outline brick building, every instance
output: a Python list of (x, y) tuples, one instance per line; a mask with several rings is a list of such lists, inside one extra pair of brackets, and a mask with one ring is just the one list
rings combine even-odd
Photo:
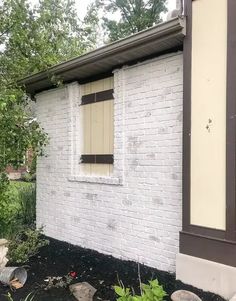
[(234, 82), (236, 77), (236, 0), (185, 0), (184, 16), (175, 18), (144, 31), (51, 68), (50, 73), (60, 77), (66, 85), (57, 89), (50, 81), (46, 71), (21, 80), (27, 90), (36, 100), (37, 118), (51, 139), (46, 150), (48, 156), (38, 159), (37, 176), (37, 223), (45, 225), (45, 232), (49, 236), (120, 258), (134, 260), (162, 270), (176, 272), (177, 278), (185, 282), (230, 298), (235, 293), (236, 269), (236, 199), (235, 181), (236, 177), (236, 86)]

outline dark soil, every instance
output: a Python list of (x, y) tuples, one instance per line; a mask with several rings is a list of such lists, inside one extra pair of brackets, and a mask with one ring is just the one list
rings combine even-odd
[[(70, 294), (68, 289), (53, 289), (45, 291), (41, 286), (45, 285), (44, 279), (48, 276), (61, 276), (65, 275), (71, 271), (75, 271), (79, 274), (75, 282), (87, 281), (97, 289), (94, 299), (95, 301), (108, 300), (114, 301), (116, 298), (112, 286), (118, 283), (118, 279), (122, 280), (125, 286), (133, 287), (136, 293), (139, 294), (138, 268), (137, 263), (129, 261), (123, 261), (91, 250), (85, 249), (52, 239), (50, 239), (50, 245), (42, 248), (38, 256), (31, 259), (28, 265), (28, 280), (24, 287), (14, 292), (10, 291), (14, 301), (19, 301), (27, 296), (31, 291), (36, 293), (34, 301), (75, 301), (74, 297)], [(161, 271), (142, 265), (140, 265), (140, 270), (142, 282), (157, 278), (169, 296), (165, 299), (169, 301), (171, 293), (176, 290), (183, 289), (189, 290), (195, 293), (204, 301), (224, 301), (224, 299), (214, 294), (204, 292), (175, 280), (175, 275)], [(4, 301), (8, 299), (3, 296), (9, 292), (9, 288), (0, 285), (0, 301)]]

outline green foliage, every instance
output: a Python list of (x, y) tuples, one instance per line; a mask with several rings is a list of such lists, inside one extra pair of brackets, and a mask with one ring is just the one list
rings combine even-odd
[(97, 0), (96, 1), (89, 4), (87, 8), (87, 12), (85, 16), (83, 21), (83, 25), (84, 29), (87, 34), (87, 40), (89, 44), (93, 45), (97, 45), (101, 44), (102, 40), (101, 39), (101, 34), (102, 36), (101, 30), (99, 24), (100, 20), (99, 13), (100, 4), (96, 3)]
[[(47, 142), (47, 136), (42, 130), (37, 122), (35, 121), (30, 122), (31, 117), (27, 113), (25, 109), (27, 104), (20, 100), (23, 98), (23, 93), (16, 89), (9, 91), (0, 90), (0, 160), (0, 173), (3, 173), (5, 169), (8, 165), (12, 165), (13, 167), (18, 168), (22, 164), (27, 150), (30, 148), (38, 155), (43, 155), (42, 151)], [(7, 93), (16, 93), (10, 95)], [(1, 82), (0, 87), (1, 89)]]
[(37, 254), (40, 248), (49, 244), (49, 241), (41, 237), (43, 232), (41, 227), (39, 230), (32, 228), (26, 227), (28, 228), (23, 229), (16, 234), (11, 240), (9, 246), (8, 257), (10, 261), (10, 262), (20, 264), (26, 263), (29, 259), (31, 257)]
[(42, 229), (35, 230), (35, 218), (36, 196), (35, 185), (34, 183), (18, 182), (11, 182), (3, 194), (1, 194), (0, 211), (0, 237), (5, 237), (10, 239), (8, 258), (12, 263), (24, 263), (28, 261), (30, 257), (35, 255), (41, 247), (47, 245), (48, 241), (42, 238)]
[(19, 218), (22, 224), (25, 225), (32, 225), (35, 223), (36, 215), (36, 189), (35, 184), (30, 184), (26, 185), (22, 185), (18, 190), (18, 199), (20, 207), (20, 211)]
[(103, 18), (104, 23), (104, 27), (108, 34), (110, 41), (115, 41), (148, 28), (162, 21), (160, 16), (162, 12), (167, 12), (166, 4), (167, 0), (108, 0), (97, 0), (97, 2), (100, 6), (104, 8), (104, 14), (108, 12), (113, 14), (119, 12), (121, 16), (120, 21), (113, 20), (105, 15)]
[(162, 286), (159, 284), (157, 279), (154, 280), (150, 281), (149, 280), (149, 284), (141, 284), (141, 295), (136, 295), (132, 294), (129, 288), (125, 288), (124, 286), (114, 286), (115, 291), (118, 296), (117, 301), (163, 301), (165, 296), (167, 296), (167, 295)]
[(17, 196), (17, 192), (13, 186), (10, 186), (1, 191), (0, 197), (1, 195), (0, 210), (0, 237), (10, 237), (15, 230), (18, 226), (18, 212), (20, 212), (20, 204), (17, 199), (18, 195)]
[(2, 63), (5, 80), (10, 80), (10, 82), (15, 82), (24, 76), (46, 69), (55, 64), (81, 54), (94, 46), (92, 41), (88, 39), (88, 34), (86, 26), (78, 19), (75, 8), (75, 4), (73, 0), (40, 0), (38, 6), (32, 7), (29, 0), (4, 0), (0, 6), (0, 24), (1, 44), (4, 44), (4, 50), (0, 56), (0, 61)]
[(34, 154), (30, 165), (30, 172), (28, 172), (32, 175), (36, 174), (37, 159), (37, 158)]
[[(32, 292), (28, 294), (25, 298), (20, 300), (21, 301), (33, 301), (34, 299), (34, 292), (33, 294)], [(8, 301), (14, 301), (14, 300), (9, 292), (6, 296)]]
[(149, 285), (145, 284), (142, 284), (142, 290), (143, 292), (142, 297), (142, 301), (162, 301), (167, 294), (166, 293), (163, 289), (164, 288), (160, 285), (159, 284), (157, 279), (154, 280), (150, 281), (149, 280)]
[(26, 172), (22, 174), (21, 179), (22, 181), (29, 182), (35, 182), (36, 178), (36, 173), (32, 174), (31, 172)]
[(14, 301), (10, 293), (8, 291), (8, 294), (6, 296), (8, 301)]
[(33, 301), (34, 299), (34, 293), (33, 292), (29, 293), (26, 297), (27, 298), (22, 299), (21, 301)]
[[(18, 82), (23, 77), (42, 70), (46, 70), (51, 66), (55, 64), (81, 54), (94, 47), (94, 35), (90, 38), (95, 21), (95, 14), (92, 10), (83, 23), (78, 19), (73, 0), (40, 0), (38, 5), (32, 6), (29, 0), (2, 0), (0, 3), (0, 67), (1, 65), (0, 78), (0, 203), (6, 200), (6, 196), (2, 196), (3, 190), (8, 182), (4, 173), (7, 166), (11, 165), (16, 168), (22, 164), (27, 150), (31, 149), (36, 156), (43, 154), (43, 149), (48, 141), (47, 136), (36, 121), (32, 119), (33, 113), (30, 104), (29, 98), (25, 95), (23, 87), (19, 87)], [(52, 74), (48, 74), (49, 78), (56, 84), (62, 82)]]
[(11, 182), (1, 194), (0, 211), (0, 237), (12, 238), (17, 231), (23, 225), (34, 225), (35, 220), (36, 195), (35, 184), (33, 183), (15, 182)]

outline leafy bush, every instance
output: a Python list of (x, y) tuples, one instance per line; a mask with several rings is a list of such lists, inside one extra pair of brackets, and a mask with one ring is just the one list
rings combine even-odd
[(17, 200), (17, 191), (14, 189), (12, 189), (12, 186), (9, 186), (0, 193), (0, 238), (3, 237), (7, 237), (11, 236), (14, 231), (17, 227), (18, 221), (18, 217), (20, 210), (21, 206)]
[(18, 182), (12, 182), (8, 185), (0, 192), (0, 237), (11, 238), (18, 230), (20, 228), (25, 225), (30, 225), (34, 224), (35, 220), (36, 194), (35, 188), (35, 184), (30, 183)]
[(150, 281), (149, 280), (149, 284), (141, 284), (141, 293), (140, 297), (139, 295), (132, 294), (129, 288), (125, 288), (124, 286), (114, 286), (114, 289), (116, 293), (119, 297), (118, 296), (117, 301), (160, 301), (164, 300), (164, 296), (168, 296), (161, 285), (160, 286), (157, 279), (154, 280)]
[(18, 232), (15, 236), (10, 242), (9, 247), (8, 256), (7, 256), (11, 263), (15, 263), (19, 264), (26, 263), (29, 259), (31, 257), (37, 254), (38, 253), (40, 248), (49, 244), (49, 241), (45, 239), (42, 236), (42, 232), (43, 234), (42, 228), (38, 229), (39, 230), (32, 228), (25, 228)]
[(16, 263), (24, 263), (28, 261), (30, 257), (38, 253), (39, 249), (43, 246), (47, 245), (48, 241), (42, 238), (42, 229), (36, 230), (35, 228), (36, 206), (36, 193), (35, 184), (22, 182), (11, 182), (9, 186), (8, 184), (3, 191), (3, 185), (0, 195), (0, 238), (3, 237), (10, 239), (9, 250), (7, 257), (10, 261)]

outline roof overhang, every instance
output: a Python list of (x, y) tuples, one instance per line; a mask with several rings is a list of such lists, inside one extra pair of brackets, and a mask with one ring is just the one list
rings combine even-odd
[(182, 47), (183, 41), (185, 34), (185, 19), (181, 17), (177, 17), (166, 22), (161, 23), (153, 27), (118, 41), (102, 47), (90, 52), (65, 62), (61, 63), (50, 68), (46, 71), (40, 72), (25, 78), (19, 81), (19, 84), (25, 87), (27, 93), (33, 95), (41, 91), (50, 89), (55, 86), (50, 79), (52, 75), (60, 78), (65, 83), (75, 81), (79, 82), (94, 76), (111, 72), (116, 68), (134, 61), (138, 62), (138, 61), (151, 56), (161, 54), (173, 49), (177, 49)]

